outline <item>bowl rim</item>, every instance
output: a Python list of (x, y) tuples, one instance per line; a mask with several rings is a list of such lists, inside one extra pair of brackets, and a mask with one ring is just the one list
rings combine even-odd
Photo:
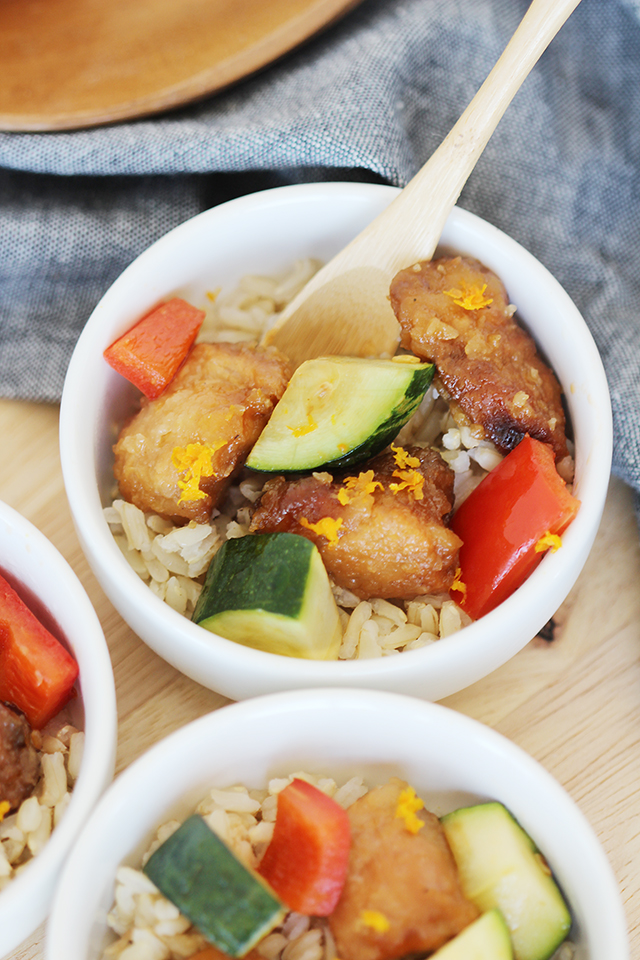
[[(494, 245), (513, 261), (524, 263), (542, 289), (555, 297), (571, 329), (576, 333), (577, 348), (593, 375), (590, 389), (594, 398), (593, 415), (598, 430), (600, 455), (585, 463), (584, 486), (587, 502), (563, 537), (563, 551), (547, 556), (515, 594), (482, 619), (426, 649), (407, 652), (401, 656), (362, 661), (307, 661), (254, 650), (202, 630), (155, 597), (124, 560), (102, 516), (97, 484), (84, 482), (75, 464), (85, 464), (88, 475), (95, 477), (99, 438), (78, 430), (74, 414), (86, 390), (85, 370), (91, 369), (103, 318), (124, 295), (152, 271), (157, 261), (170, 258), (179, 245), (200, 240), (212, 229), (222, 230), (226, 222), (285, 205), (349, 200), (373, 208), (372, 217), (399, 193), (398, 188), (373, 184), (331, 182), (280, 187), (231, 200), (189, 219), (152, 244), (114, 282), (91, 315), (72, 356), (63, 392), (60, 422), (60, 447), (63, 475), (74, 523), (87, 558), (106, 594), (135, 632), (161, 656), (184, 674), (234, 699), (299, 686), (394, 684), (396, 690), (406, 676), (424, 670), (429, 699), (439, 699), (469, 685), (503, 664), (531, 639), (531, 630), (519, 635), (513, 627), (519, 609), (537, 615), (540, 629), (553, 614), (575, 582), (593, 544), (608, 489), (612, 451), (612, 423), (609, 393), (600, 355), (581, 315), (559, 283), (535, 257), (497, 228), (469, 212), (455, 207), (447, 223), (468, 239), (481, 237), (484, 245)], [(189, 651), (162, 636), (164, 632), (180, 632), (188, 643)], [(479, 639), (489, 631), (496, 640), (480, 659)], [(252, 678), (252, 688), (248, 693), (234, 680), (236, 671)], [(104, 345), (119, 334), (110, 324), (109, 336)], [(129, 319), (121, 319), (122, 330), (131, 324)], [(126, 591), (123, 610), (122, 584)]]
[[(61, 586), (68, 609), (73, 611), (72, 617), (66, 617), (62, 601), (54, 617), (80, 667), (79, 682), (85, 717), (85, 749), (78, 778), (74, 786), (65, 815), (52, 832), (49, 841), (21, 874), (14, 878), (0, 893), (0, 956), (4, 955), (24, 940), (43, 920), (52, 897), (55, 880), (78, 833), (114, 773), (117, 732), (116, 697), (112, 666), (100, 621), (78, 577), (66, 560), (38, 528), (6, 503), (0, 501), (0, 527), (20, 542), (23, 556), (19, 561), (2, 558), (2, 568), (19, 582), (29, 581), (21, 570), (28, 560), (38, 562), (46, 571), (56, 571), (56, 584)], [(52, 587), (39, 591), (30, 581), (28, 586), (47, 610), (51, 611)], [(70, 630), (71, 620), (82, 623), (82, 629)], [(28, 899), (32, 901), (26, 921), (24, 906)], [(33, 903), (35, 886), (39, 902)], [(8, 929), (7, 946), (3, 943)]]
[[(464, 757), (474, 753), (486, 765), (492, 780), (509, 777), (509, 798), (484, 792), (485, 798), (501, 800), (528, 831), (535, 834), (535, 822), (549, 821), (552, 810), (558, 823), (545, 826), (553, 840), (553, 851), (547, 836), (544, 853), (551, 862), (563, 851), (554, 871), (573, 881), (573, 908), (587, 929), (590, 941), (606, 945), (607, 960), (629, 960), (627, 923), (619, 886), (608, 859), (589, 822), (569, 794), (542, 765), (504, 735), (474, 719), (445, 706), (386, 691), (339, 688), (320, 688), (270, 694), (223, 706), (188, 723), (151, 746), (114, 780), (86, 823), (66, 865), (54, 901), (46, 933), (46, 960), (86, 960), (69, 949), (68, 931), (75, 931), (74, 914), (76, 897), (81, 896), (88, 870), (100, 859), (99, 852), (128, 808), (128, 798), (142, 795), (146, 785), (157, 783), (159, 772), (175, 763), (192, 778), (185, 787), (181, 778), (174, 778), (163, 800), (155, 797), (151, 817), (146, 812), (148, 805), (134, 815), (138, 842), (154, 832), (178, 796), (195, 786), (196, 747), (221, 741), (235, 725), (230, 748), (222, 747), (222, 755), (247, 743), (248, 731), (279, 723), (279, 732), (287, 721), (287, 733), (274, 743), (273, 756), (265, 770), (283, 767), (294, 753), (300, 740), (294, 720), (301, 724), (303, 733), (329, 712), (338, 722), (355, 725), (354, 744), (366, 735), (375, 718), (396, 728), (411, 723), (416, 735), (413, 745), (398, 749), (398, 765), (411, 763), (429, 771), (445, 746), (432, 747), (436, 733), (448, 750), (448, 765), (462, 772), (451, 789), (468, 789)], [(357, 762), (323, 732), (313, 746), (322, 743), (320, 764), (330, 777), (333, 752), (339, 755), (336, 766)], [(370, 767), (378, 759), (392, 763), (387, 742), (379, 756), (370, 737), (366, 748), (350, 747), (352, 753), (358, 751)], [(208, 775), (215, 765), (215, 745), (206, 761), (207, 771), (197, 782), (224, 787), (220, 773)], [(567, 862), (571, 845), (580, 847), (580, 868)], [(120, 863), (133, 851), (131, 844), (127, 852), (115, 851)], [(593, 877), (598, 877), (597, 892), (592, 895)], [(514, 795), (521, 798), (519, 810)], [(248, 752), (260, 749), (262, 742)]]

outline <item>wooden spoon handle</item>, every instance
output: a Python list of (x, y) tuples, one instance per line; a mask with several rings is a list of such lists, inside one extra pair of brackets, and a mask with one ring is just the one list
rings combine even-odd
[[(498, 61), (458, 121), (435, 152), (388, 208), (360, 233), (338, 257), (342, 265), (364, 264), (388, 269), (392, 274), (416, 260), (427, 260), (432, 257), (445, 223), (473, 169), (508, 106), (529, 73), (562, 25), (578, 4), (580, 0), (534, 0)], [(388, 239), (391, 234), (395, 241), (391, 249)]]
[[(578, 4), (580, 0), (533, 0), (528, 10), (503, 53), (466, 109), (442, 143), (404, 189), (397, 199), (338, 256), (343, 265), (366, 264), (388, 269), (391, 274), (417, 260), (432, 257), (446, 220), (484, 149), (509, 104), (539, 58), (560, 28)], [(396, 241), (391, 248), (387, 239), (392, 234)]]
[(277, 346), (296, 364), (310, 357), (333, 353), (364, 356), (396, 351), (399, 329), (388, 300), (389, 282), (399, 269), (432, 257), (447, 218), (485, 146), (511, 100), (547, 46), (580, 0), (534, 0), (496, 65), (445, 140), (394, 201), (312, 279), (283, 312), (264, 340)]

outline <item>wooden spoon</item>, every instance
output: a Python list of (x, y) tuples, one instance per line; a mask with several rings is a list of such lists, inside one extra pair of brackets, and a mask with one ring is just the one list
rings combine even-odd
[(325, 355), (371, 356), (386, 353), (393, 355), (397, 349), (399, 328), (388, 299), (390, 283), (397, 270), (432, 257), (448, 215), (502, 115), (533, 66), (580, 0), (534, 0), (496, 65), (445, 140), (394, 201), (312, 279), (282, 313), (263, 341), (281, 349), (296, 365), (309, 358)]

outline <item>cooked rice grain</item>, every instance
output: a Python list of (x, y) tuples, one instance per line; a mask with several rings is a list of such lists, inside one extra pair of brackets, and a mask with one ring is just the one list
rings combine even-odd
[(71, 793), (79, 772), (84, 744), (84, 733), (66, 723), (55, 735), (43, 735), (38, 751), (40, 764), (40, 777), (33, 795), (23, 801), (17, 811), (0, 821), (0, 891), (41, 851), (46, 844), (54, 828), (61, 820), (70, 801)]
[(227, 293), (210, 294), (210, 303), (205, 308), (205, 318), (198, 337), (198, 341), (221, 342), (234, 342), (260, 340), (266, 331), (275, 323), (279, 314), (321, 266), (320, 262), (311, 258), (304, 258), (296, 261), (290, 269), (277, 276), (263, 276), (249, 275), (242, 278), (234, 289)]
[[(113, 906), (107, 918), (108, 925), (119, 938), (104, 950), (104, 960), (183, 960), (207, 946), (207, 942), (173, 904), (164, 897), (142, 871), (122, 864), (117, 871)], [(249, 790), (243, 786), (233, 786), (226, 789), (212, 788), (197, 806), (196, 811), (251, 869), (257, 866), (272, 836), (277, 808), (277, 795), (295, 778), (304, 779), (333, 798), (345, 808), (367, 792), (361, 778), (355, 776), (340, 786), (333, 779), (300, 772), (271, 780), (265, 790)], [(267, 960), (335, 960), (335, 951), (325, 921), (290, 912), (279, 926), (260, 943), (257, 951)], [(161, 826), (142, 860), (143, 865), (155, 850), (181, 825), (179, 821), (171, 820)]]

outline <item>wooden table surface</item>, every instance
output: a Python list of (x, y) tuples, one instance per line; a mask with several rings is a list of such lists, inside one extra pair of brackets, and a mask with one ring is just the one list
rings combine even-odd
[[(582, 575), (556, 617), (559, 627), (551, 644), (537, 638), (501, 669), (443, 703), (492, 726), (534, 756), (566, 789), (588, 819), (604, 846), (618, 880), (629, 922), (632, 957), (640, 958), (640, 645), (640, 546), (630, 490), (617, 480), (612, 480), (601, 528)], [(74, 568), (99, 615), (110, 650), (116, 679), (119, 722), (117, 768), (119, 772), (156, 741), (187, 722), (228, 702), (177, 672), (143, 644), (118, 615), (99, 587), (83, 556), (73, 528), (62, 481), (57, 444), (58, 407), (0, 400), (0, 433), (4, 453), (0, 461), (0, 498), (19, 511), (45, 534)], [(42, 927), (11, 956), (11, 960), (40, 960), (44, 954)]]

